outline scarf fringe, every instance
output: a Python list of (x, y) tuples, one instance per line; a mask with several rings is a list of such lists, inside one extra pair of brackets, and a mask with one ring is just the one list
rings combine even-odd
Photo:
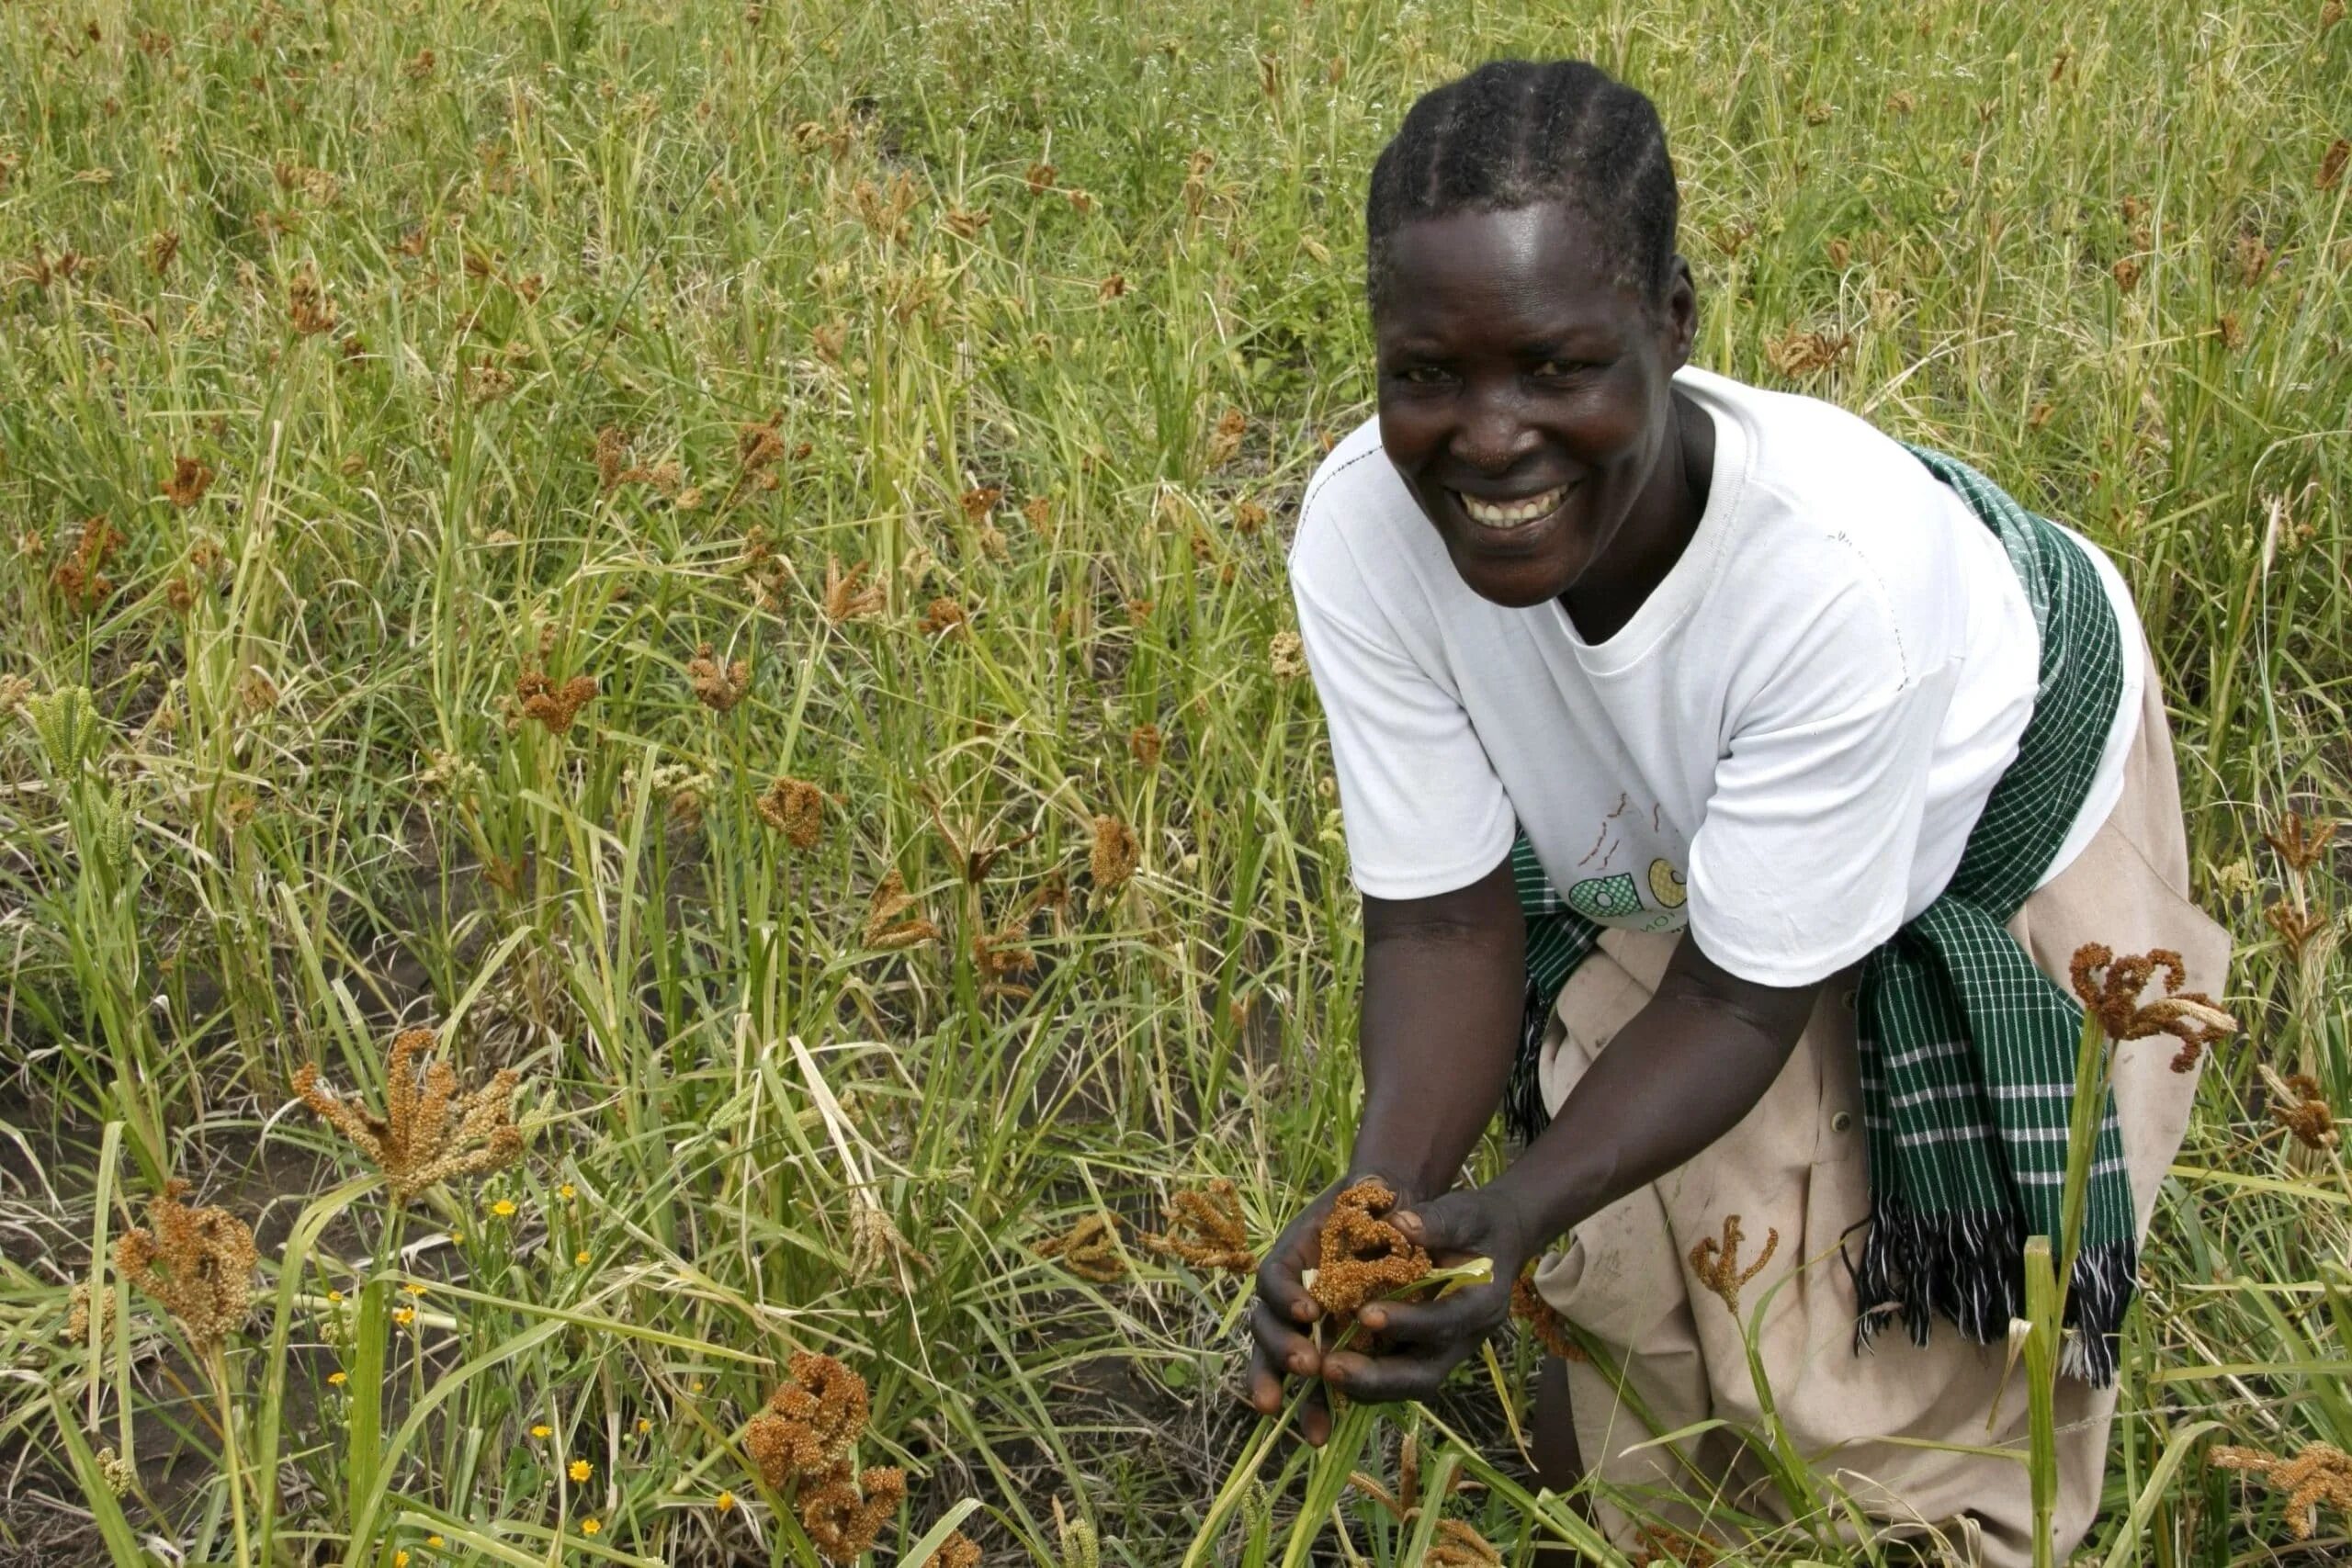
[[(1972, 1341), (1984, 1344), (2006, 1342), (2010, 1321), (2024, 1315), (2022, 1259), (2026, 1237), (2020, 1216), (1979, 1213), (1926, 1215), (1894, 1199), (1873, 1200), (1870, 1229), (1854, 1279), (1860, 1308), (1854, 1335), (1856, 1350), (1869, 1349), (1882, 1325), (1899, 1318), (1915, 1345), (1928, 1345), (1933, 1315), (1941, 1312)], [(2136, 1244), (2129, 1238), (2084, 1246), (2077, 1254), (2068, 1293), (2060, 1371), (2094, 1387), (2106, 1387), (2115, 1380), (2120, 1326), (2136, 1291)]]

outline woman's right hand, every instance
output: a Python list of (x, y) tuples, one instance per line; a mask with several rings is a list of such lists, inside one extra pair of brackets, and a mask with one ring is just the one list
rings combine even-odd
[[(1250, 1324), (1254, 1342), (1248, 1374), (1248, 1401), (1261, 1415), (1273, 1416), (1281, 1412), (1288, 1377), (1315, 1379), (1300, 1412), (1300, 1431), (1310, 1445), (1320, 1448), (1330, 1435), (1331, 1420), (1320, 1377), (1321, 1354), (1307, 1330), (1323, 1316), (1323, 1309), (1306, 1291), (1302, 1273), (1318, 1265), (1322, 1224), (1340, 1191), (1371, 1172), (1353, 1171), (1328, 1188), (1290, 1221), (1270, 1247), (1258, 1269)], [(1390, 1176), (1382, 1176), (1399, 1195), (1398, 1207), (1408, 1206), (1417, 1197)]]

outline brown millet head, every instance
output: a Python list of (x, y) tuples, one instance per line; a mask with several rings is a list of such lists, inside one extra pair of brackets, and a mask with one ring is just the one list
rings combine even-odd
[(512, 1122), (512, 1102), (520, 1079), (512, 1069), (501, 1069), (481, 1089), (458, 1095), (453, 1069), (441, 1059), (418, 1071), (418, 1058), (435, 1049), (437, 1038), (431, 1029), (411, 1029), (395, 1035), (387, 1060), (387, 1116), (379, 1119), (359, 1102), (342, 1100), (323, 1086), (317, 1066), (307, 1064), (296, 1073), (292, 1089), (308, 1107), (344, 1135), (384, 1174), (392, 1201), (402, 1204), (444, 1181), (504, 1168), (522, 1156), (524, 1140)]
[(928, 604), (920, 623), (920, 628), (926, 636), (934, 636), (944, 633), (964, 635), (969, 619), (967, 608), (956, 599), (944, 595), (933, 598)]
[(569, 733), (583, 705), (598, 694), (599, 685), (594, 675), (575, 675), (560, 685), (541, 671), (531, 671), (518, 676), (514, 694), (522, 716), (538, 721), (550, 735)]
[(1135, 727), (1130, 732), (1128, 743), (1131, 755), (1139, 765), (1147, 770), (1155, 769), (1160, 761), (1164, 747), (1163, 736), (1158, 725), (1147, 723)]
[(175, 458), (174, 475), (163, 484), (163, 494), (176, 507), (185, 509), (196, 505), (209, 490), (214, 479), (214, 469), (192, 457), (179, 456)]
[(1582, 1362), (1589, 1359), (1582, 1348), (1567, 1334), (1564, 1319), (1535, 1287), (1531, 1275), (1523, 1273), (1513, 1283), (1510, 1300), (1510, 1316), (1527, 1325), (1529, 1331), (1547, 1353), (1562, 1360)]
[(2269, 1107), (2271, 1117), (2301, 1144), (2312, 1150), (2324, 1150), (2339, 1143), (2334, 1110), (2324, 1095), (2317, 1080), (2309, 1075), (2296, 1074), (2278, 1081), (2289, 1093)]
[(1702, 1237), (1687, 1255), (1694, 1274), (1706, 1288), (1720, 1298), (1736, 1318), (1738, 1314), (1741, 1289), (1763, 1269), (1776, 1251), (1779, 1239), (1777, 1228), (1769, 1228), (1765, 1247), (1744, 1270), (1740, 1268), (1738, 1253), (1742, 1243), (1742, 1218), (1735, 1213), (1724, 1218), (1721, 1238)]
[(978, 1543), (959, 1530), (951, 1534), (926, 1561), (922, 1568), (977, 1568), (982, 1560), (982, 1551)]
[(1134, 830), (1117, 817), (1098, 814), (1093, 819), (1093, 840), (1089, 863), (1097, 890), (1105, 894), (1115, 892), (1133, 877), (1139, 863), (1140, 846)]
[(1248, 1273), (1256, 1269), (1256, 1256), (1249, 1245), (1247, 1227), (1234, 1182), (1217, 1178), (1204, 1190), (1181, 1191), (1171, 1196), (1167, 1209), (1168, 1231), (1164, 1234), (1144, 1234), (1140, 1238), (1145, 1246), (1160, 1256), (1178, 1258), (1200, 1269)]
[(190, 1186), (175, 1178), (149, 1203), (149, 1226), (135, 1227), (122, 1235), (116, 1247), (116, 1267), (129, 1281), (155, 1298), (181, 1324), (190, 1342), (201, 1351), (212, 1348), (241, 1327), (248, 1313), (250, 1279), (258, 1262), (252, 1232), (243, 1223), (220, 1207), (189, 1208), (183, 1201)]
[(905, 1495), (904, 1471), (895, 1467), (876, 1467), (853, 1477), (846, 1463), (800, 1498), (799, 1516), (803, 1529), (820, 1554), (831, 1563), (849, 1564), (871, 1549), (883, 1523), (896, 1513)]
[(811, 783), (789, 777), (778, 777), (768, 791), (754, 801), (755, 808), (769, 827), (785, 835), (794, 848), (804, 851), (813, 849), (820, 839), (825, 798), (821, 790)]
[(795, 1478), (824, 1475), (845, 1463), (867, 1420), (871, 1404), (865, 1380), (833, 1357), (799, 1350), (789, 1359), (789, 1381), (779, 1387), (747, 1427), (745, 1441), (758, 1472), (772, 1489), (779, 1489)]
[(1113, 1283), (1125, 1276), (1127, 1269), (1125, 1258), (1117, 1247), (1117, 1234), (1121, 1222), (1115, 1214), (1100, 1211), (1082, 1216), (1068, 1234), (1036, 1244), (1038, 1256), (1057, 1258), (1072, 1272), (1095, 1283)]
[(865, 946), (888, 951), (915, 946), (937, 937), (937, 926), (918, 915), (909, 915), (907, 911), (916, 908), (919, 901), (907, 891), (902, 874), (893, 868), (875, 890), (861, 933)]
[(695, 656), (686, 665), (691, 688), (700, 705), (720, 713), (731, 711), (749, 692), (750, 666), (747, 660), (736, 660), (723, 667), (718, 660), (711, 643), (700, 643)]
[[(2171, 1065), (2174, 1072), (2188, 1072), (2204, 1048), (2238, 1030), (2236, 1021), (2202, 992), (2182, 991), (2187, 974), (2178, 952), (2160, 948), (2143, 954), (2118, 957), (2104, 944), (2089, 943), (2077, 949), (2069, 966), (2073, 988), (2111, 1042), (2120, 1042), (2167, 1034), (2181, 1043)], [(2151, 978), (2163, 975), (2165, 995), (2143, 1005), (2139, 998)]]
[(880, 585), (866, 586), (865, 581), (870, 564), (859, 560), (844, 571), (837, 558), (829, 558), (827, 576), (821, 601), (821, 611), (828, 624), (838, 626), (849, 620), (876, 614), (885, 604), (885, 592)]
[(1397, 1203), (1396, 1193), (1377, 1177), (1365, 1177), (1340, 1192), (1322, 1226), (1317, 1278), (1309, 1292), (1337, 1322), (1349, 1321), (1364, 1303), (1413, 1284), (1431, 1271), (1428, 1252), (1404, 1235), (1387, 1218)]
[(2292, 1459), (2280, 1459), (2254, 1449), (2233, 1446), (2216, 1447), (2207, 1455), (2210, 1466), (2253, 1473), (2273, 1490), (2287, 1495), (2287, 1523), (2290, 1534), (2298, 1540), (2309, 1540), (2314, 1530), (2314, 1510), (2323, 1504), (2352, 1518), (2352, 1457), (2332, 1445), (2313, 1442), (2301, 1450)]

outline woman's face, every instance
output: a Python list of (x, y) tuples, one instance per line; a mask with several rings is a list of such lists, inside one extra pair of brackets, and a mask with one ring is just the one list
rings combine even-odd
[(1672, 527), (1678, 463), (1661, 462), (1673, 431), (1669, 378), (1687, 360), (1696, 320), (1690, 274), (1679, 258), (1664, 308), (1648, 308), (1636, 291), (1617, 285), (1586, 223), (1560, 203), (1455, 214), (1408, 223), (1391, 237), (1390, 269), (1374, 316), (1380, 433), (1387, 455), (1442, 536), (1459, 575), (1485, 599), (1521, 607), (1568, 592), (1608, 552), (1646, 554), (1647, 534)]

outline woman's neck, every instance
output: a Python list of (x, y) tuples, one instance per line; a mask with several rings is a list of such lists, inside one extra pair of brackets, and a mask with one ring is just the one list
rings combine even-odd
[(1670, 391), (1671, 428), (1649, 479), (1611, 547), (1560, 600), (1577, 633), (1589, 645), (1605, 642), (1625, 626), (1673, 569), (1697, 530), (1710, 493), (1715, 435), (1712, 416), (1679, 389)]

